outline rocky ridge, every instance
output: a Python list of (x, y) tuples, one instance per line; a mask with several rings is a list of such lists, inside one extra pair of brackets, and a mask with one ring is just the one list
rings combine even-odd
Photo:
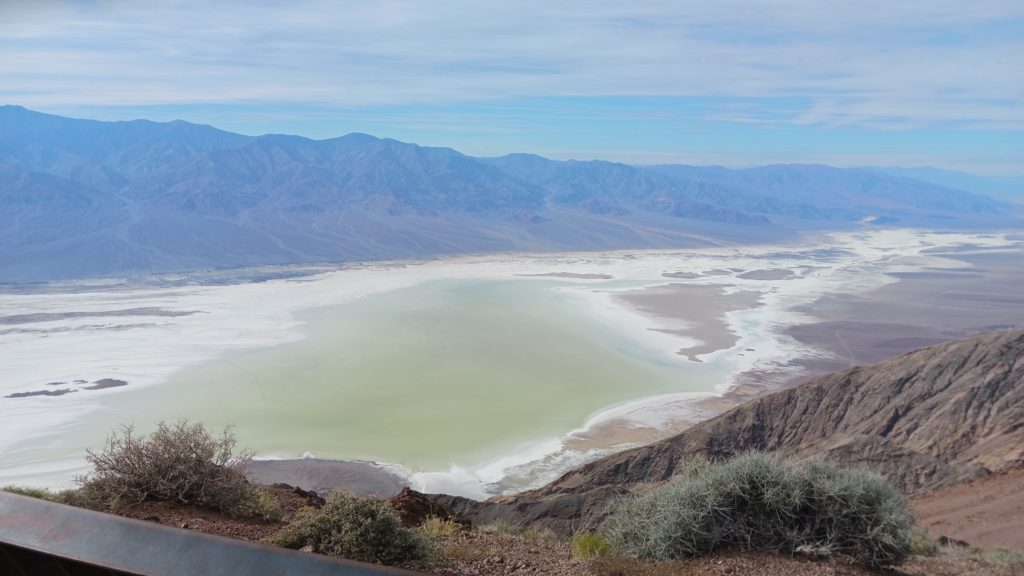
[(603, 518), (609, 500), (628, 491), (669, 479), (684, 462), (698, 455), (719, 459), (750, 450), (773, 452), (798, 459), (819, 458), (880, 472), (908, 494), (920, 493), (1024, 465), (1024, 329), (984, 335), (917, 350), (869, 367), (859, 367), (813, 379), (801, 385), (757, 399), (695, 426), (672, 438), (604, 458), (572, 471), (543, 488), (507, 497), (498, 497), (482, 503), (458, 497), (433, 495), (433, 501), (454, 511), (457, 516), (473, 523), (486, 523), (501, 519), (546, 526), (562, 533), (593, 527)]

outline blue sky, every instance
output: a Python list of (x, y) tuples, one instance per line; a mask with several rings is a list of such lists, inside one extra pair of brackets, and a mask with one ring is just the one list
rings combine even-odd
[(1024, 3), (1018, 1), (879, 0), (835, 1), (781, 0), (624, 1), (346, 1), (302, 0), (295, 2), (88, 1), (68, 2), (0, 0), (0, 102), (66, 115), (104, 119), (185, 119), (248, 134), (278, 132), (325, 138), (356, 131), (429, 145), (449, 146), (477, 156), (527, 151), (557, 158), (600, 158), (637, 163), (676, 162), (703, 164), (746, 165), (779, 162), (819, 162), (837, 165), (928, 165), (983, 173), (1024, 174)]

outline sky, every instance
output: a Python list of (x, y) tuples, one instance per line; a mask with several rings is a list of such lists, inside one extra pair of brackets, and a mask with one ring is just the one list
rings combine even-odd
[(485, 156), (527, 151), (555, 158), (604, 159), (640, 164), (678, 163), (738, 166), (783, 162), (825, 163), (842, 166), (933, 166), (985, 174), (1024, 174), (1024, 3), (1019, 0), (721, 0), (632, 1), (473, 0), (291, 1), (0, 0), (0, 102), (62, 115), (103, 119), (188, 120), (246, 134), (289, 133), (320, 139), (358, 131)]

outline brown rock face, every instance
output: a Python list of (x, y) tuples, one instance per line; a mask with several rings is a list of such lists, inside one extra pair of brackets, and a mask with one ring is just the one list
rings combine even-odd
[(563, 531), (592, 527), (602, 518), (609, 496), (625, 488), (669, 479), (684, 461), (699, 454), (718, 459), (751, 450), (774, 452), (794, 458), (821, 458), (882, 473), (907, 493), (920, 492), (1013, 468), (1024, 463), (1024, 330), (990, 334), (934, 346), (905, 354), (870, 367), (860, 367), (810, 380), (799, 386), (758, 399), (697, 425), (672, 438), (595, 461), (569, 473), (544, 488), (483, 503), (436, 496), (460, 515), (486, 520), (501, 516), (541, 524)]
[(431, 500), (428, 496), (407, 487), (390, 500), (390, 504), (398, 512), (403, 524), (408, 527), (413, 527), (421, 525), (427, 519), (432, 516), (445, 520), (454, 518), (452, 511), (442, 504)]

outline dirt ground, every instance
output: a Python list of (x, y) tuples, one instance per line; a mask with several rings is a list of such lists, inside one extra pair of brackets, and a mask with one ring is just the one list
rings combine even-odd
[(293, 491), (290, 487), (268, 486), (280, 504), (283, 518), (279, 521), (269, 521), (257, 519), (232, 517), (215, 511), (191, 506), (184, 506), (168, 502), (145, 502), (118, 510), (117, 515), (159, 523), (164, 525), (243, 540), (257, 542), (269, 537), (290, 521), (301, 507), (306, 506), (308, 502), (307, 498)]
[(957, 547), (943, 549), (935, 556), (913, 556), (894, 569), (879, 571), (855, 565), (845, 558), (812, 559), (774, 553), (734, 552), (725, 551), (682, 561), (652, 563), (624, 557), (606, 556), (584, 560), (574, 558), (569, 543), (550, 539), (474, 531), (444, 539), (444, 549), (448, 562), (433, 569), (429, 573), (451, 576), (670, 576), (879, 576), (1024, 576), (1024, 555), (1013, 558), (991, 557), (979, 552)]
[(910, 504), (919, 524), (927, 528), (934, 539), (943, 536), (966, 542), (973, 546), (986, 550), (1002, 548), (1024, 550), (1024, 466), (1007, 472), (937, 490), (911, 499)]
[[(879, 572), (854, 565), (842, 558), (811, 559), (771, 553), (723, 552), (678, 562), (652, 563), (610, 555), (586, 560), (574, 557), (569, 543), (544, 532), (527, 531), (514, 534), (475, 528), (440, 539), (441, 557), (424, 572), (448, 576), (682, 576), (716, 575), (785, 576), (863, 576), (883, 574), (894, 576), (1024, 576), (1024, 554), (1008, 558), (995, 556), (967, 548), (951, 547), (934, 556), (913, 556), (894, 570)], [(932, 533), (970, 541), (990, 548), (1005, 547), (1022, 548), (1021, 504), (1024, 500), (1024, 468), (1007, 474), (960, 486), (913, 500), (912, 504), (925, 525), (944, 527)], [(275, 522), (230, 517), (213, 511), (159, 502), (148, 502), (121, 510), (119, 514), (175, 527), (250, 541), (265, 540), (286, 524), (310, 500), (289, 487), (271, 486), (281, 505), (284, 518)], [(999, 540), (999, 533), (1010, 539)]]

